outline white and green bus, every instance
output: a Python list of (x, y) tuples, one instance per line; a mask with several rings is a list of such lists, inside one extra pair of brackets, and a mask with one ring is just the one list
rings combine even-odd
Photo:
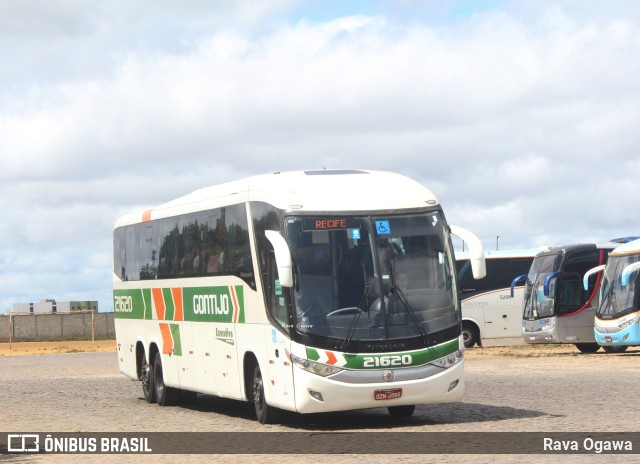
[(120, 370), (130, 378), (141, 380), (145, 400), (165, 406), (199, 393), (252, 402), (260, 423), (275, 422), (281, 410), (309, 413), (381, 407), (398, 416), (412, 415), (416, 404), (460, 401), (464, 388), (460, 306), (450, 234), (459, 235), (471, 248), (475, 276), (484, 276), (484, 254), (479, 240), (465, 229), (448, 225), (435, 195), (417, 182), (393, 173), (356, 170), (323, 170), (267, 174), (199, 190), (158, 207), (120, 218), (115, 225), (113, 282), (116, 338)]

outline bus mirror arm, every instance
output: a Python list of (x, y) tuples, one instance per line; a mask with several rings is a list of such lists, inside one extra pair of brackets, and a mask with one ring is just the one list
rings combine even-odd
[(484, 278), (486, 275), (486, 268), (483, 245), (477, 237), (477, 236), (468, 230), (458, 226), (452, 225), (449, 226), (451, 234), (458, 236), (469, 246), (469, 260), (471, 264), (473, 276), (477, 280)]
[(604, 270), (606, 265), (601, 265), (595, 267), (591, 269), (586, 272), (583, 278), (583, 286), (585, 291), (588, 290), (588, 283), (589, 277), (593, 274), (595, 274)]
[(511, 298), (515, 297), (514, 296), (514, 290), (515, 286), (518, 282), (526, 279), (528, 275), (526, 274), (524, 274), (519, 276), (514, 279), (513, 280), (511, 284), (510, 293)]
[(272, 230), (265, 230), (265, 236), (273, 246), (278, 272), (278, 276), (280, 283), (283, 287), (292, 287), (293, 283), (292, 262), (290, 250), (285, 240), (279, 232)]
[(544, 297), (549, 296), (550, 288), (550, 281), (555, 278), (559, 277), (562, 274), (559, 272), (554, 272), (549, 274), (546, 278), (544, 282), (543, 289)]

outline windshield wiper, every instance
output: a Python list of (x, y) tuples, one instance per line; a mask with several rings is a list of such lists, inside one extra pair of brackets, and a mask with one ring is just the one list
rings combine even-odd
[(416, 315), (415, 311), (411, 305), (408, 301), (403, 291), (398, 285), (394, 283), (391, 289), (391, 293), (393, 293), (396, 295), (396, 299), (400, 302), (405, 311), (408, 315), (414, 325), (421, 336), (425, 344), (429, 344), (430, 339), (426, 331), (425, 331)]
[(357, 310), (352, 320), (348, 331), (341, 345), (340, 350), (342, 351), (346, 350), (352, 339), (354, 334), (361, 315), (364, 311), (363, 307), (368, 301), (368, 297), (371, 287), (367, 285), (364, 290), (363, 294), (359, 303), (357, 306)]

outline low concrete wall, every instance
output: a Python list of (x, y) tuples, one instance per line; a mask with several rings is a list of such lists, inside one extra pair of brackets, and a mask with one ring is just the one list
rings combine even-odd
[(71, 340), (115, 339), (114, 318), (114, 313), (87, 313), (60, 313), (38, 314), (17, 314), (0, 316), (0, 342), (9, 342), (10, 339), (17, 342), (24, 341), (48, 341)]

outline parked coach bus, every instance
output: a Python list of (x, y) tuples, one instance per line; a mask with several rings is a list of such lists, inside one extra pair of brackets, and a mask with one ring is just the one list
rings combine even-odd
[(462, 320), (462, 330), (465, 347), (470, 348), (477, 344), (481, 346), (484, 339), (509, 338), (520, 338), (522, 334), (522, 310), (524, 281), (516, 286), (512, 295), (510, 291), (511, 283), (515, 277), (528, 272), (535, 256), (541, 250), (521, 250), (519, 251), (485, 251), (486, 267), (486, 276), (478, 280), (474, 279), (471, 270), (468, 252), (456, 253), (456, 261), (461, 298)]
[(197, 392), (252, 402), (260, 423), (276, 421), (281, 410), (310, 413), (386, 406), (392, 415), (411, 416), (416, 404), (460, 401), (464, 390), (460, 305), (450, 233), (470, 243), (475, 277), (484, 277), (484, 254), (479, 240), (465, 229), (448, 225), (438, 200), (426, 187), (398, 174), (357, 170), (326, 170), (270, 174), (203, 189), (149, 210), (119, 218), (114, 231), (114, 295), (116, 336), (120, 371), (141, 382), (146, 401), (167, 405)]
[(567, 343), (574, 344), (582, 353), (592, 353), (600, 349), (594, 338), (593, 328), (597, 296), (600, 286), (600, 275), (593, 275), (589, 278), (587, 291), (583, 289), (583, 277), (587, 271), (596, 266), (605, 264), (609, 254), (618, 244), (612, 243), (604, 244), (583, 244), (553, 247), (538, 254), (535, 258), (528, 274), (514, 278), (514, 284), (520, 280), (526, 280), (525, 286), (523, 310), (522, 335), (525, 342), (532, 344), (550, 344)]
[[(608, 352), (624, 352), (628, 346), (640, 346), (640, 306), (639, 302), (640, 294), (639, 288), (640, 282), (640, 240), (635, 240), (619, 246), (612, 251), (603, 273), (602, 291), (600, 295), (600, 301), (595, 315), (594, 328), (595, 340)], [(603, 270), (603, 266), (598, 266), (585, 274), (584, 282), (588, 283), (590, 276)]]

